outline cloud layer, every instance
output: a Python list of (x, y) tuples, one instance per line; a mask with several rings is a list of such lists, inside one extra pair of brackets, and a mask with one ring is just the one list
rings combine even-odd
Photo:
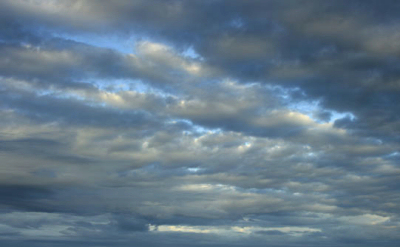
[(400, 177), (400, 88), (399, 3), (395, 1), (313, 1), (236, 1), (124, 0), (112, 1), (4, 0), (0, 5), (0, 243), (5, 246), (195, 246), (393, 246), (400, 241), (399, 181)]

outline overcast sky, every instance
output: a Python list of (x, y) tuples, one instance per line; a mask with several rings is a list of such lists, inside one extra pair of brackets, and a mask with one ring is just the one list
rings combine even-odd
[(277, 247), (317, 246), (340, 247), (394, 247), (400, 242), (400, 3), (396, 0), (225, 0), (0, 0), (0, 245), (7, 247), (129, 247), (191, 247), (260, 246)]

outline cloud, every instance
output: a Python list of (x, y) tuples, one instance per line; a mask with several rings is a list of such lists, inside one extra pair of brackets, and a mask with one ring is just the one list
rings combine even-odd
[(109, 1), (7, 0), (0, 2), (0, 244), (7, 246), (171, 246), (373, 246), (392, 246), (399, 241), (398, 181), (399, 177), (399, 88), (398, 3), (394, 1), (257, 1), (158, 1)]

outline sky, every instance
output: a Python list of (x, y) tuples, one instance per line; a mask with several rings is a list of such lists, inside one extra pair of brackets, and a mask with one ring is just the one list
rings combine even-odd
[(400, 1), (378, 0), (138, 0), (0, 0), (0, 245), (10, 247), (126, 247), (130, 246), (211, 247), (301, 247), (348, 247), (397, 246), (400, 238)]

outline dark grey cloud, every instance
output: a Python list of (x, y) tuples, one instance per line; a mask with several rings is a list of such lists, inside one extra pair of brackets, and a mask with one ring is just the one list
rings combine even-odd
[(51, 0), (45, 1), (7, 0), (0, 4), (0, 243), (5, 246), (236, 246), (394, 246), (399, 240), (399, 128), (399, 24), (399, 3), (395, 1), (291, 1), (182, 1), (178, 0), (128, 1)]

